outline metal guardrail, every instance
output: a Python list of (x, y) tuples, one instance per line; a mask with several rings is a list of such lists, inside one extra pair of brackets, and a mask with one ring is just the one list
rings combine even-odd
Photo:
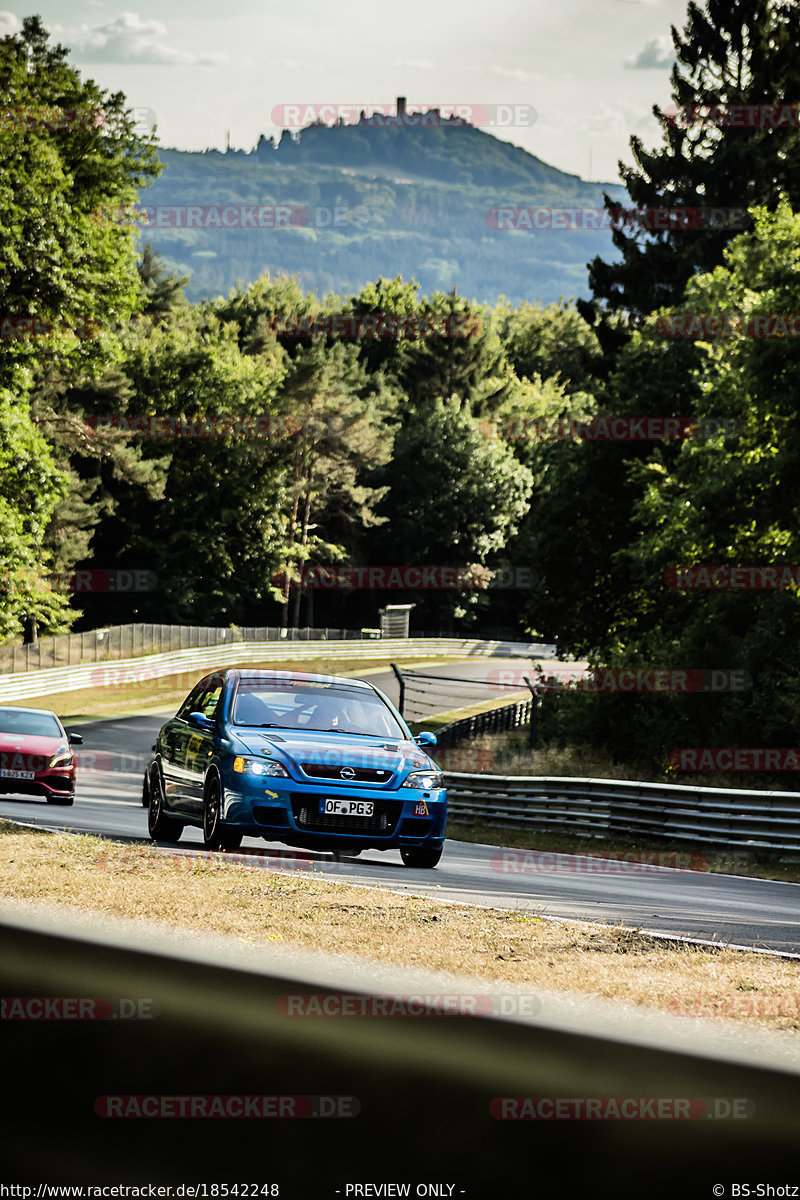
[[(716, 1179), (796, 1179), (800, 1071), (787, 1039), (680, 1017), (631, 1009), (622, 1014), (595, 1000), (370, 963), (245, 947), (233, 939), (193, 937), (92, 916), (4, 907), (0, 911), (0, 991), (7, 1005), (16, 997), (124, 997), (129, 1008), (144, 1005), (145, 1019), (16, 1020), (4, 1044), (3, 1067), (14, 1097), (4, 1116), (4, 1180), (32, 1184), (177, 1184), (253, 1180), (262, 1195), (294, 1197), (353, 1195), (356, 1179), (410, 1178), (408, 1194), (489, 1200), (531, 1194), (531, 1178), (562, 1178), (568, 1162), (570, 1189), (603, 1200), (653, 1196), (692, 1194), (710, 1196)], [(329, 1119), (250, 1120), (152, 1119), (144, 1101), (177, 1098), (285, 1096), (302, 1100), (309, 1094), (328, 1097)], [(536, 1131), (530, 1121), (497, 1119), (521, 1108), (523, 1097), (650, 1100), (650, 1117), (662, 1117), (658, 1097), (666, 1101), (665, 1119), (557, 1120)], [(340, 994), (364, 998), (368, 1013), (381, 1011), (370, 998), (386, 999), (387, 1016), (289, 1016), (288, 998), (312, 994), (335, 1005)], [(475, 998), (478, 1014), (497, 1003), (506, 1016), (432, 1016), (443, 997)], [(134, 1097), (147, 1119), (104, 1119), (119, 1096)], [(394, 1016), (391, 999), (412, 996), (425, 1015)], [(399, 1167), (389, 1168), (392, 1140), (399, 1141)], [(676, 1098), (695, 1119), (677, 1119)], [(447, 1180), (440, 1190), (416, 1183)], [(342, 1112), (333, 1097), (353, 1099)]]
[(219, 667), (251, 663), (302, 662), (321, 658), (345, 662), (352, 659), (435, 658), (441, 656), (523, 658), (553, 658), (556, 648), (550, 645), (433, 637), (402, 639), (364, 639), (296, 641), (290, 639), (274, 641), (226, 644), (211, 648), (137, 657), (126, 660), (36, 671), (0, 677), (0, 703), (118, 684), (144, 688), (148, 683), (183, 673), (193, 673), (198, 678), (207, 671)]
[(532, 700), (525, 700), (517, 703), (481, 712), (448, 724), (437, 731), (437, 746), (444, 747), (452, 746), (459, 742), (484, 733), (494, 733), (530, 726)]
[(564, 833), (606, 838), (639, 836), (655, 841), (705, 843), (738, 850), (800, 851), (800, 793), (757, 791), (599, 779), (501, 776), (445, 772), (449, 813), (454, 819), (481, 821), (497, 826), (522, 827), (544, 832)]

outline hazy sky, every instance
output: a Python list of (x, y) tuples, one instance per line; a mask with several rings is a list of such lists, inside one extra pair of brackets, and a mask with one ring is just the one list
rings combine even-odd
[(310, 103), (340, 105), (392, 104), (398, 94), (413, 104), (531, 105), (537, 116), (533, 123), (490, 130), (559, 168), (598, 180), (616, 180), (618, 158), (629, 160), (629, 135), (638, 132), (650, 146), (659, 140), (651, 105), (670, 103), (671, 25), (684, 26), (687, 0), (458, 0), (407, 0), (403, 3), (303, 0), (278, 5), (269, 0), (156, 0), (126, 12), (103, 0), (40, 0), (34, 9), (0, 10), (0, 33), (15, 32), (22, 16), (38, 11), (54, 38), (71, 48), (74, 63), (102, 87), (125, 92), (131, 105), (155, 111), (162, 144), (187, 149), (224, 148), (228, 132), (232, 146), (251, 149), (260, 133), (277, 133), (270, 114), (277, 105)]

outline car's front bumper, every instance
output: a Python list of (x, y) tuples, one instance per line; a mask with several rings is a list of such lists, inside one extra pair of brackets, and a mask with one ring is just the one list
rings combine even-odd
[[(403, 847), (440, 846), (444, 840), (447, 812), (446, 789), (424, 790), (400, 787), (393, 789), (337, 785), (326, 787), (281, 777), (261, 777), (257, 778), (226, 772), (224, 779), (223, 822), (246, 836), (261, 837), (307, 848), (359, 846), (365, 848), (389, 849)], [(320, 801), (326, 799), (367, 801), (373, 804), (371, 816), (320, 813)]]
[(61, 799), (68, 798), (75, 795), (75, 775), (74, 770), (68, 771), (50, 770), (46, 772), (36, 773), (32, 780), (0, 777), (0, 794), (9, 795), (32, 796)]

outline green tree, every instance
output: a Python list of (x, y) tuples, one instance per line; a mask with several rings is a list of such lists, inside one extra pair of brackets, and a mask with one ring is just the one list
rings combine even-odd
[[(289, 468), (290, 508), (288, 513), (283, 611), (283, 625), (288, 624), (291, 582), (301, 580), (305, 565), (315, 566), (358, 556), (365, 532), (382, 522), (375, 509), (387, 489), (370, 482), (371, 476), (391, 457), (394, 428), (392, 420), (397, 399), (380, 372), (370, 376), (359, 362), (357, 347), (338, 343), (326, 347), (320, 337), (309, 348), (300, 350), (294, 357), (281, 401), (284, 413), (296, 427), (291, 446)], [(291, 623), (298, 626), (302, 588), (296, 585)]]
[(564, 302), (563, 296), (557, 304), (523, 303), (515, 310), (506, 302), (499, 304), (493, 313), (507, 358), (518, 377), (532, 379), (537, 376), (544, 380), (558, 375), (568, 393), (592, 390), (600, 357), (599, 345), (596, 336), (579, 314), (572, 301)]
[(189, 276), (179, 276), (174, 273), (167, 273), (162, 256), (153, 251), (151, 244), (147, 242), (143, 247), (142, 256), (137, 268), (145, 299), (142, 309), (143, 314), (151, 317), (163, 319), (176, 308), (184, 307), (187, 303), (183, 290), (189, 281)]
[[(378, 477), (389, 490), (379, 509), (387, 523), (371, 540), (371, 557), (383, 564), (475, 568), (476, 579), (486, 579), (483, 569), (503, 565), (504, 551), (528, 509), (533, 480), (531, 471), (517, 460), (512, 451), (500, 440), (487, 435), (486, 427), (457, 396), (425, 403), (411, 420), (404, 421), (398, 432), (392, 461)], [(461, 589), (454, 593), (412, 592), (408, 594), (434, 622), (473, 621), (488, 605), (487, 593), (481, 587)]]
[[(717, 208), (743, 210), (761, 203), (773, 208), (782, 195), (800, 204), (799, 131), (796, 120), (743, 126), (739, 116), (714, 118), (710, 113), (734, 106), (751, 106), (760, 113), (764, 106), (791, 105), (800, 89), (800, 62), (796, 49), (800, 35), (800, 8), (795, 0), (706, 0), (705, 8), (691, 1), (684, 31), (671, 27), (677, 62), (672, 70), (672, 109), (653, 108), (662, 126), (663, 145), (649, 152), (637, 135), (630, 142), (635, 165), (619, 164), (620, 173), (634, 207), (643, 210), (687, 208), (707, 210)], [(612, 236), (621, 257), (609, 263), (597, 256), (589, 266), (593, 301), (578, 306), (590, 320), (617, 311), (635, 320), (659, 308), (674, 305), (692, 274), (710, 270), (722, 262), (724, 249), (738, 231), (735, 227), (646, 231), (620, 223)], [(601, 318), (597, 329), (606, 350), (618, 349), (625, 337), (625, 329)], [(614, 206), (606, 196), (607, 209)]]
[(39, 623), (54, 632), (69, 628), (69, 611), (67, 599), (58, 584), (47, 578), (47, 568), (43, 566), (38, 550), (54, 509), (66, 493), (66, 481), (57, 468), (45, 440), (31, 422), (26, 403), (6, 389), (0, 389), (0, 562), (3, 568), (0, 583), (0, 640), (11, 639), (24, 626), (27, 640), (35, 640)]
[[(684, 746), (794, 746), (800, 709), (799, 588), (698, 590), (676, 586), (675, 568), (790, 565), (800, 562), (800, 538), (795, 480), (800, 472), (800, 426), (795, 398), (800, 382), (800, 353), (793, 338), (734, 335), (700, 340), (695, 348), (691, 380), (699, 435), (628, 465), (632, 517), (626, 547), (615, 551), (612, 570), (627, 583), (627, 607), (617, 606), (605, 636), (598, 635), (595, 646), (597, 661), (614, 664), (738, 670), (749, 672), (754, 686), (740, 693), (653, 697), (598, 697), (583, 736), (619, 754), (624, 740), (654, 769), (664, 769), (669, 750)], [(696, 311), (751, 315), (800, 312), (800, 218), (782, 204), (776, 212), (754, 209), (755, 228), (730, 244), (723, 265), (690, 281), (681, 307)], [(635, 334), (625, 353), (651, 363), (663, 352), (653, 321)], [(753, 778), (750, 786), (767, 786), (768, 777)]]
[[(54, 341), (56, 353), (70, 351), (79, 363), (103, 358), (103, 338), (84, 336), (126, 321), (139, 305), (134, 225), (119, 214), (137, 202), (139, 189), (160, 172), (154, 138), (137, 136), (122, 93), (107, 94), (67, 63), (67, 48), (50, 44), (39, 17), (29, 17), (19, 34), (0, 38), (0, 168), (6, 184), (0, 189), (0, 285), (5, 314), (66, 326), (66, 333)], [(48, 339), (43, 336), (1, 342), (0, 368), (8, 372), (16, 361), (40, 361)]]
[[(16, 397), (7, 412), (6, 438), (19, 438), (19, 456), (30, 476), (30, 495), (18, 491), (13, 470), (0, 477), (0, 494), (8, 547), (13, 545), (18, 568), (27, 572), (33, 563), (44, 581), (53, 568), (69, 569), (87, 546), (86, 532), (93, 524), (88, 493), (72, 471), (69, 433), (64, 441), (53, 399), (84, 373), (102, 372), (113, 357), (117, 325), (126, 323), (141, 301), (133, 227), (118, 214), (136, 201), (139, 189), (160, 172), (153, 139), (137, 137), (122, 93), (108, 94), (68, 65), (66, 48), (51, 44), (39, 17), (25, 18), (21, 34), (0, 38), (0, 229), (0, 288), (3, 298), (0, 320), (0, 385)], [(0, 595), (0, 626), (9, 637), (23, 624), (30, 638), (40, 628), (63, 628), (70, 614), (65, 595), (55, 595), (47, 582), (27, 592)], [(31, 511), (12, 520), (14, 506), (30, 501)]]
[[(280, 562), (284, 533), (286, 454), (277, 428), (268, 421), (277, 415), (279, 390), (286, 371), (283, 353), (273, 344), (272, 352), (250, 356), (240, 352), (236, 323), (221, 323), (210, 309), (202, 306), (174, 312), (166, 323), (132, 331), (124, 341), (124, 372), (130, 386), (128, 415), (159, 419), (143, 443), (142, 458), (164, 476), (163, 495), (155, 499), (149, 480), (106, 479), (114, 489), (117, 515), (106, 521), (95, 540), (95, 553), (126, 556), (131, 565), (146, 566), (158, 575), (158, 590), (140, 600), (140, 612), (151, 618), (207, 623), (251, 622), (273, 598), (271, 579)], [(253, 420), (266, 417), (261, 434)]]

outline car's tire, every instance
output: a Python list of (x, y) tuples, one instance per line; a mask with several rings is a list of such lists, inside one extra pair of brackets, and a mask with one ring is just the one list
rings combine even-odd
[(143, 807), (148, 808), (150, 801), (150, 780), (148, 772), (145, 772), (143, 778), (141, 802)]
[(444, 847), (431, 848), (419, 847), (402, 847), (400, 851), (403, 863), (405, 867), (428, 869), (433, 868), (439, 863)]
[(164, 811), (164, 800), (163, 789), (159, 772), (157, 768), (152, 771), (149, 785), (150, 801), (148, 808), (148, 830), (151, 837), (157, 841), (178, 842), (185, 827), (183, 823), (166, 815)]
[(203, 837), (205, 849), (215, 851), (236, 850), (240, 846), (243, 835), (239, 832), (225, 828), (221, 823), (222, 786), (218, 775), (213, 770), (206, 779), (203, 819)]
[(74, 794), (67, 795), (56, 795), (46, 797), (47, 803), (59, 806), (72, 806), (74, 802)]

